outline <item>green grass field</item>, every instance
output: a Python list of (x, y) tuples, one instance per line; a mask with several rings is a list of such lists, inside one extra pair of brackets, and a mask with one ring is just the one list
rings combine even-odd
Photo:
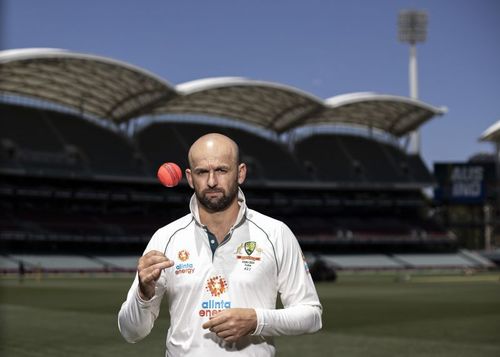
[[(406, 281), (389, 274), (341, 275), (337, 283), (316, 284), (324, 309), (322, 331), (316, 334), (298, 337), (281, 337), (277, 339), (278, 355), (283, 356), (454, 356), (500, 356), (500, 275), (491, 273), (471, 276), (417, 275)], [(116, 319), (117, 313), (131, 282), (131, 277), (68, 277), (45, 278), (40, 281), (28, 278), (22, 283), (14, 278), (0, 278), (0, 316), (1, 320), (0, 341), (0, 355), (4, 357), (45, 356), (104, 356), (108, 357), (145, 356), (163, 356), (165, 334), (169, 319), (165, 316), (160, 318), (151, 334), (144, 340), (134, 345), (126, 343), (119, 334)]]

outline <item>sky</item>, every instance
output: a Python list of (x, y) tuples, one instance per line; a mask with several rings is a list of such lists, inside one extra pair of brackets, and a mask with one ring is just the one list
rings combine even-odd
[(3, 49), (38, 47), (58, 48), (109, 57), (141, 67), (161, 77), (173, 85), (196, 79), (224, 76), (235, 76), (284, 84), (303, 90), (323, 99), (342, 94), (367, 91), (409, 97), (408, 61), (409, 45), (398, 41), (397, 19), (400, 11), (410, 9), (427, 11), (428, 17), (427, 40), (417, 46), (419, 99), (434, 106), (445, 106), (449, 110), (444, 116), (436, 117), (421, 127), (422, 157), (431, 168), (434, 162), (464, 161), (478, 152), (494, 152), (493, 144), (479, 142), (479, 136), (490, 126), (500, 119), (500, 0), (250, 0), (0, 0), (0, 44)]

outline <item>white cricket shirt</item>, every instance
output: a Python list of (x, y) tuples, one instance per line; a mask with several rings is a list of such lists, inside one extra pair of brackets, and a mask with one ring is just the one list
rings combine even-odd
[[(190, 205), (191, 213), (158, 230), (153, 236), (145, 251), (158, 250), (175, 262), (174, 266), (163, 271), (157, 283), (154, 298), (144, 302), (139, 296), (137, 275), (119, 312), (118, 323), (121, 333), (128, 342), (136, 342), (148, 335), (159, 313), (161, 300), (164, 295), (168, 298), (170, 321), (166, 342), (166, 356), (273, 356), (275, 352), (272, 336), (281, 335), (293, 335), (316, 332), (320, 329), (322, 308), (298, 242), (289, 228), (283, 223), (247, 208), (243, 194), (240, 189), (238, 195), (240, 209), (236, 222), (223, 242), (212, 252), (206, 227), (200, 223), (197, 202), (193, 194)], [(255, 308), (257, 315), (257, 328), (251, 336), (247, 336), (234, 343), (227, 343), (210, 331), (202, 328), (202, 324), (221, 310), (229, 308)], [(279, 293), (285, 309), (276, 309), (276, 300)]]

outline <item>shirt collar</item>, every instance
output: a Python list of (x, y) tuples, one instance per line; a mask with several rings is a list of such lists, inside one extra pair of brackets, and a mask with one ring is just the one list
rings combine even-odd
[[(236, 219), (231, 229), (237, 226), (242, 222), (245, 217), (246, 212), (247, 208), (246, 201), (244, 194), (240, 187), (238, 187), (238, 191), (237, 198), (239, 206), (239, 211)], [(204, 226), (200, 221), (199, 212), (198, 201), (195, 194), (193, 194), (190, 200), (190, 205), (189, 203), (190, 210), (192, 215), (196, 221), (200, 226)]]

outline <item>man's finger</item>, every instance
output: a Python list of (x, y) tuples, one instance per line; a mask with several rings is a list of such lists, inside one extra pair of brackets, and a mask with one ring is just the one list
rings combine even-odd
[(165, 260), (167, 261), (162, 261), (150, 266), (149, 268), (158, 269), (163, 269), (172, 267), (174, 264), (175, 263), (171, 260)]
[(138, 266), (144, 266), (146, 267), (158, 262), (170, 260), (161, 252), (157, 251), (151, 251), (140, 257), (138, 262)]
[(138, 267), (139, 272), (140, 271), (145, 271), (157, 269), (163, 269), (172, 267), (175, 263), (167, 258), (159, 260), (155, 261), (141, 262)]
[(162, 252), (155, 250), (151, 250), (153, 251), (150, 251), (144, 255), (144, 257), (159, 256), (165, 256)]
[(152, 280), (157, 280), (160, 276), (163, 269), (155, 268), (150, 268), (139, 271), (138, 273), (140, 281), (144, 282), (148, 282)]
[(212, 320), (210, 320), (206, 322), (202, 325), (203, 330), (204, 329), (208, 329), (212, 327), (213, 327), (213, 323)]
[(153, 271), (146, 273), (142, 275), (140, 280), (143, 284), (147, 284), (153, 281), (159, 280), (158, 279), (161, 274), (161, 270), (153, 270)]
[(224, 330), (217, 333), (216, 333), (218, 337), (225, 339), (233, 336), (233, 332), (229, 330)]
[(151, 266), (151, 265), (163, 262), (169, 261), (171, 260), (164, 256), (153, 255), (155, 256), (145, 257), (145, 256), (140, 260), (139, 265), (147, 266)]
[(162, 270), (165, 269), (169, 268), (173, 266), (173, 262), (170, 261), (168, 262), (159, 263), (144, 269), (141, 269), (139, 273), (141, 279), (145, 282), (151, 281), (150, 276), (153, 276), (153, 280), (157, 280), (160, 276)]
[(222, 316), (223, 312), (219, 312), (216, 316), (212, 318), (208, 321), (203, 324), (202, 326), (204, 329), (208, 329), (221, 324), (226, 320), (224, 316), (223, 315)]

